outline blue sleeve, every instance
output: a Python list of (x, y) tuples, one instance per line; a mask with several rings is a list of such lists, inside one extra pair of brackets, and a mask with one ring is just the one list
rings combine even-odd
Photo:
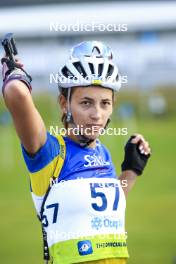
[(47, 131), (47, 139), (45, 143), (40, 149), (37, 153), (32, 156), (28, 154), (23, 145), (21, 145), (22, 149), (22, 152), (25, 162), (30, 173), (32, 173), (36, 172), (40, 170), (49, 164), (55, 157), (59, 155), (60, 150), (60, 146), (58, 141), (56, 137), (52, 135), (50, 135)]

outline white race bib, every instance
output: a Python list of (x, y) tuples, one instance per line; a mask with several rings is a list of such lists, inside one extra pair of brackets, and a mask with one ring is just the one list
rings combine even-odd
[(107, 178), (90, 178), (88, 179), (78, 179), (61, 182), (53, 185), (44, 206), (43, 222), (47, 235), (48, 243), (49, 247), (58, 242), (90, 236), (114, 234), (125, 234), (124, 224), (126, 203), (124, 193), (120, 184), (119, 180)]

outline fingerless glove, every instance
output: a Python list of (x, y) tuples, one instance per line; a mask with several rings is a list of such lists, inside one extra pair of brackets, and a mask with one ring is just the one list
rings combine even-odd
[(129, 170), (131, 170), (135, 172), (138, 176), (142, 174), (145, 167), (150, 156), (150, 154), (146, 155), (145, 154), (141, 154), (139, 148), (140, 142), (137, 144), (131, 143), (131, 140), (136, 137), (132, 135), (126, 144), (124, 150), (125, 150), (125, 154), (123, 164), (122, 162), (121, 167), (122, 171)]
[(3, 81), (2, 92), (4, 96), (4, 90), (7, 83), (11, 80), (18, 80), (23, 82), (24, 83), (25, 83), (31, 93), (32, 88), (31, 83), (32, 79), (30, 75), (23, 69), (19, 67), (7, 58), (2, 58), (1, 62), (3, 66), (2, 71)]

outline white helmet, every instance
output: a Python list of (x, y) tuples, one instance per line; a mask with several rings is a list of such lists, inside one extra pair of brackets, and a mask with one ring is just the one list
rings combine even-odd
[(70, 57), (67, 63), (60, 69), (59, 74), (58, 83), (60, 88), (69, 88), (79, 86), (83, 86), (98, 85), (104, 87), (109, 88), (115, 91), (119, 90), (121, 86), (121, 78), (118, 72), (117, 66), (113, 64), (112, 57), (113, 59), (112, 51), (109, 47), (100, 42), (96, 41), (85, 41), (73, 47), (71, 51)]

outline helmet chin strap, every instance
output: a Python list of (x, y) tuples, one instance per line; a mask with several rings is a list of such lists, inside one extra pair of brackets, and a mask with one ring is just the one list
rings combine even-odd
[[(94, 140), (95, 139), (90, 139), (83, 135), (79, 133), (79, 135), (76, 135), (78, 139), (80, 146), (85, 147), (89, 146)], [(71, 112), (68, 112), (66, 118), (66, 120), (67, 124), (71, 124), (74, 128), (78, 128), (77, 127), (73, 119)]]
[[(69, 88), (68, 91), (67, 101), (68, 109), (66, 117), (66, 123), (69, 124), (73, 124), (71, 125), (75, 127), (73, 128), (77, 128), (76, 123), (74, 122), (70, 107), (70, 100), (71, 88)], [(79, 143), (81, 147), (86, 147), (90, 145), (94, 140), (95, 139), (90, 139), (83, 135), (79, 133), (79, 135), (76, 135), (78, 139)], [(110, 117), (107, 121), (106, 125), (105, 126), (104, 128), (105, 130), (110, 122)]]

